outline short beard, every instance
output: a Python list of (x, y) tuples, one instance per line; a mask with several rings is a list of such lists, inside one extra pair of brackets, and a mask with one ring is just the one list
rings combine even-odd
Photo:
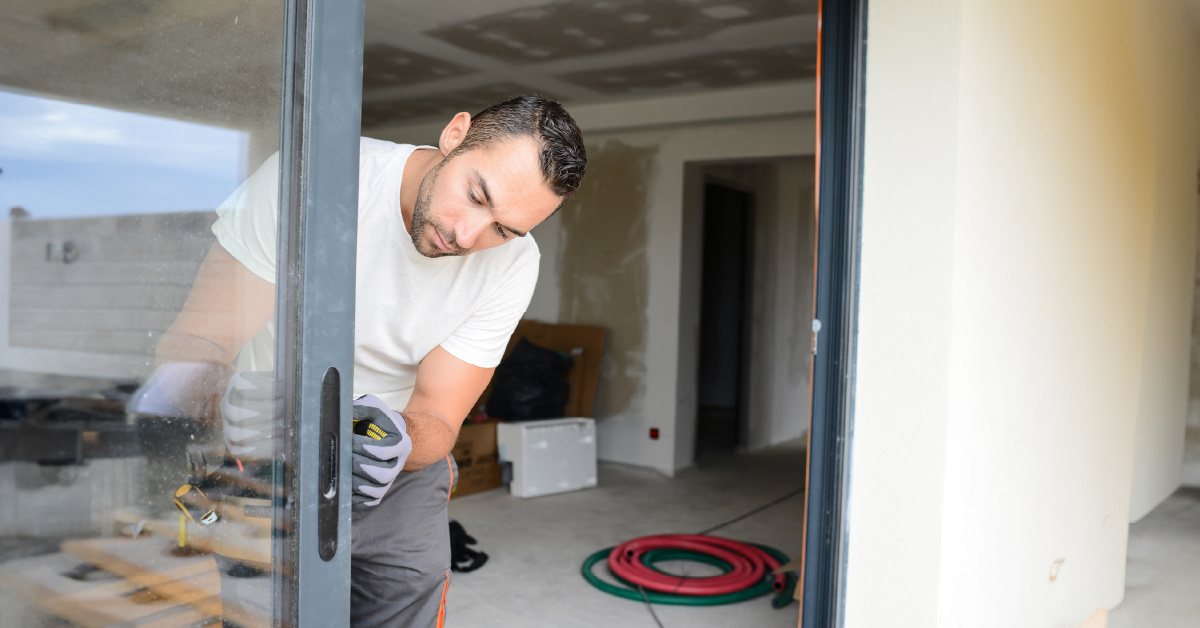
[(429, 241), (422, 239), (426, 225), (431, 226), (440, 233), (437, 222), (429, 215), (429, 208), (432, 198), (433, 191), (441, 169), (447, 163), (448, 158), (438, 163), (423, 179), (419, 187), (411, 222), (411, 231), (410, 236), (417, 252), (426, 257), (435, 258), (450, 256), (460, 256), (466, 254), (457, 245), (452, 233), (445, 240), (446, 244), (459, 252), (446, 253)]

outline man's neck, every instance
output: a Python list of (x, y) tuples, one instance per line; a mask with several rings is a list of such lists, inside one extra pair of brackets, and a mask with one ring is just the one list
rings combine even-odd
[(420, 185), (426, 175), (443, 157), (442, 153), (438, 150), (430, 148), (418, 148), (408, 157), (403, 171), (400, 198), (401, 210), (405, 228), (411, 235), (412, 229), (412, 219)]

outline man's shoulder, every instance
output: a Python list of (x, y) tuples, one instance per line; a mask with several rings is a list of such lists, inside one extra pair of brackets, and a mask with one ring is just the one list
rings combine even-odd
[(536, 279), (540, 262), (540, 251), (531, 234), (521, 238), (515, 238), (511, 241), (500, 246), (462, 256), (438, 258), (437, 262), (457, 265), (459, 272), (483, 282), (498, 285), (512, 281), (522, 281), (531, 277)]
[(360, 137), (360, 157), (364, 158), (377, 156), (388, 157), (400, 155), (406, 156), (418, 147), (414, 145), (394, 142), (366, 137)]
[(540, 258), (540, 251), (532, 233), (524, 237), (516, 238), (500, 246), (471, 255), (479, 255), (491, 260), (497, 265), (512, 267), (517, 266), (527, 266), (531, 264), (536, 267), (537, 263)]

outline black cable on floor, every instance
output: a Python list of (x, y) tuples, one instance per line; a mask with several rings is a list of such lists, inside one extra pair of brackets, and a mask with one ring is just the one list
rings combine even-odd
[(659, 628), (665, 628), (657, 616), (642, 585), (638, 585), (638, 590), (640, 591), (646, 606)]
[(732, 519), (698, 533), (700, 535), (705, 535), (710, 534), (715, 531), (733, 524), (759, 513), (788, 499), (804, 492), (804, 486), (784, 495), (783, 496)]

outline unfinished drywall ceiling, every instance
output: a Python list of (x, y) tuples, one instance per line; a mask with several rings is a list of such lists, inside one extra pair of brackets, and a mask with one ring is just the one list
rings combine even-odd
[(554, 95), (527, 85), (509, 81), (477, 85), (424, 96), (416, 96), (383, 102), (363, 102), (362, 123), (364, 128), (392, 123), (403, 123), (425, 119), (436, 118), (448, 120), (455, 113), (460, 111), (477, 112), (491, 105), (509, 98), (516, 94), (538, 92), (550, 97)]
[[(230, 0), (191, 2), (184, 0), (93, 0), (73, 1), (7, 0), (0, 24), (0, 89), (197, 122), (246, 129), (269, 127), (278, 135), (279, 100), (283, 44), (283, 12), (277, 4)], [(264, 111), (272, 118), (263, 120)]]
[[(441, 1), (368, 0), (365, 31), (363, 128), (444, 118), (460, 110), (474, 111), (507, 96), (536, 91), (575, 105), (803, 81), (815, 75), (816, 0), (661, 0), (651, 3), (628, 0), (530, 2), (522, 0), (464, 4)], [(230, 0), (197, 3), (178, 0), (84, 0), (79, 2), (12, 0), (0, 22), (0, 87), (49, 97), (236, 128), (275, 128), (277, 119), (262, 120), (263, 103), (278, 102), (283, 45), (283, 15), (277, 5)], [(276, 39), (279, 46), (262, 46), (263, 39)]]
[(573, 201), (563, 208), (560, 269), (560, 322), (599, 325), (608, 329), (608, 336), (595, 410), (597, 416), (618, 416), (640, 406), (645, 390), (647, 321), (645, 312), (648, 281), (646, 204), (655, 148), (631, 146), (619, 141), (610, 141), (589, 148), (588, 174)]
[(366, 28), (367, 54), (364, 58), (364, 129), (438, 119), (520, 93), (538, 92), (555, 97), (569, 106), (800, 81), (813, 78), (815, 71), (816, 0), (659, 0), (649, 3), (638, 0), (565, 0), (545, 1), (511, 0), (475, 5), (437, 1), (368, 0)]
[(499, 58), (511, 63), (530, 63), (552, 58), (559, 59), (645, 48), (657, 45), (703, 38), (732, 26), (761, 22), (815, 10), (816, 1), (808, 0), (738, 0), (734, 2), (710, 2), (691, 0), (560, 0), (534, 7), (511, 9), (431, 30), (430, 35), (464, 49)]
[[(816, 0), (595, 0), (502, 0), (493, 2), (451, 3), (440, 0), (368, 0), (364, 51), (363, 128), (437, 120), (463, 110), (474, 111), (511, 95), (533, 92), (549, 95), (571, 106), (700, 93), (717, 89), (800, 83), (815, 74)], [(94, 0), (41, 2), (12, 0), (0, 22), (0, 87), (54, 98), (229, 127), (277, 131), (277, 118), (262, 120), (264, 111), (278, 112), (262, 103), (278, 102), (283, 51), (283, 13), (276, 4), (229, 0), (197, 3), (178, 0)], [(279, 43), (273, 47), (261, 43), (272, 38)]]
[(672, 85), (693, 89), (713, 89), (748, 86), (766, 82), (783, 81), (803, 77), (802, 69), (815, 55), (815, 44), (798, 44), (762, 49), (716, 53), (681, 59), (674, 59), (619, 67), (590, 69), (562, 75), (563, 79), (605, 94), (640, 94)]

